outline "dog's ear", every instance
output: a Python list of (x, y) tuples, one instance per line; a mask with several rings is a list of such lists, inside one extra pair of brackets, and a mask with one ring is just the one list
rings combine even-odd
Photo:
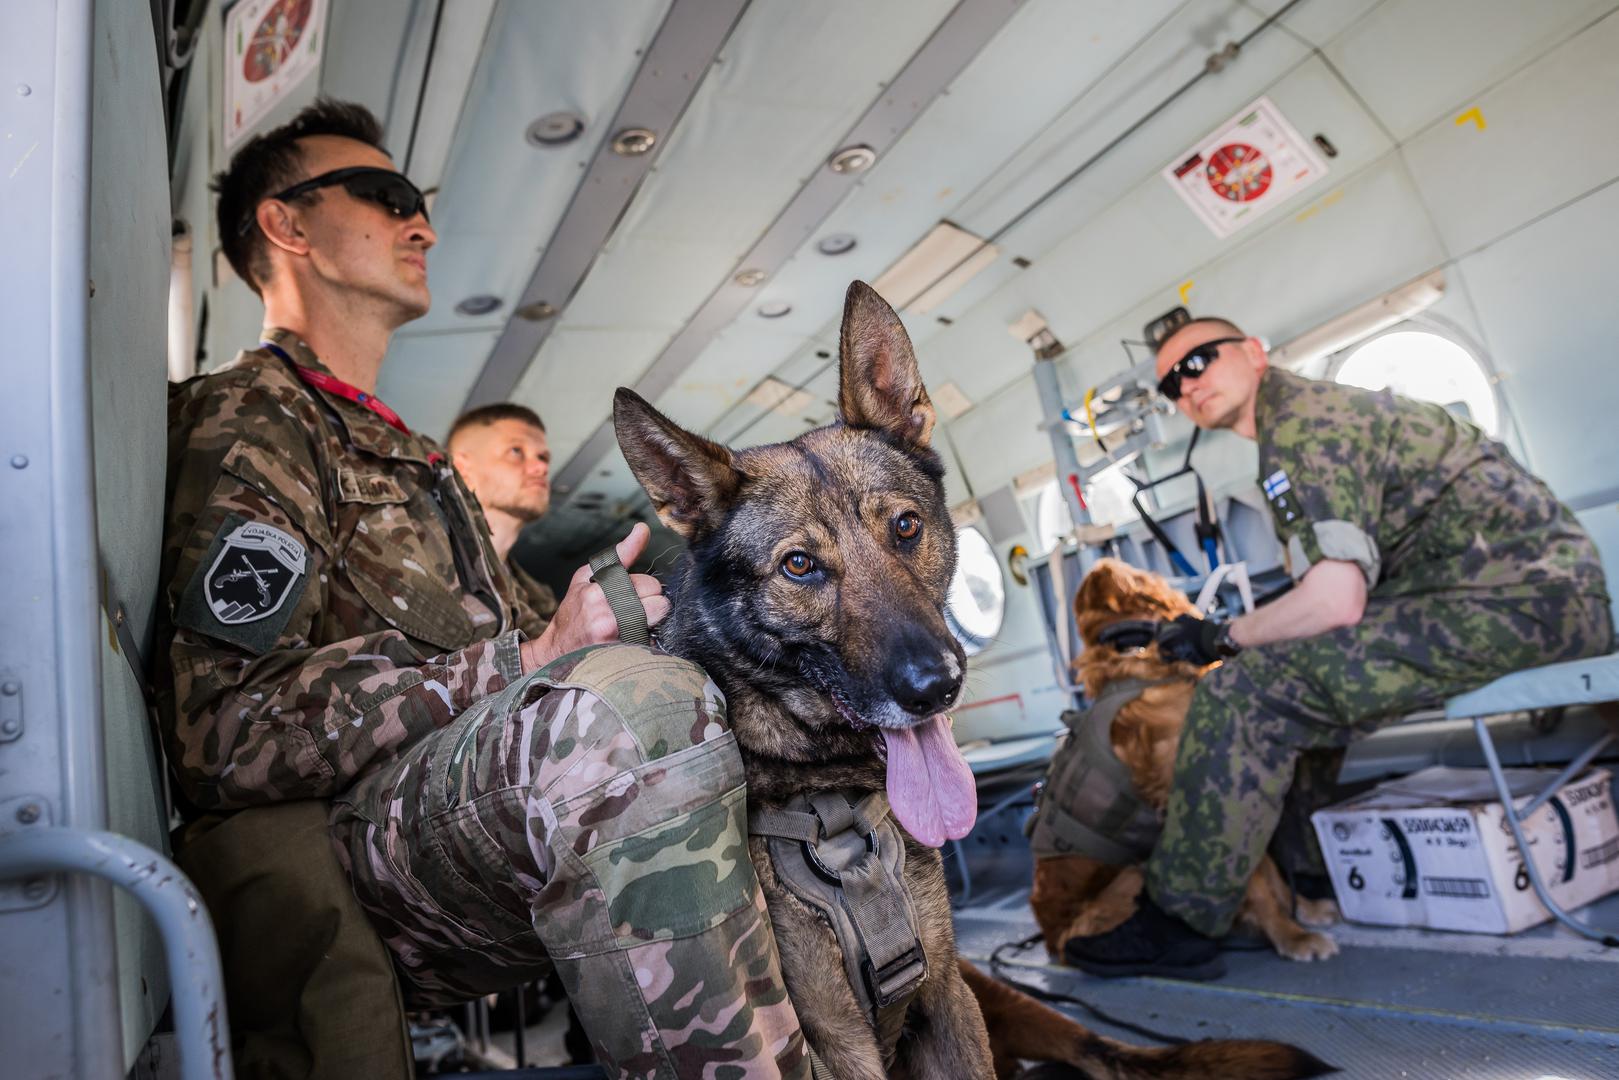
[(877, 292), (863, 282), (855, 280), (848, 289), (841, 330), (839, 415), (848, 426), (884, 429), (920, 448), (928, 446), (936, 416), (924, 386), (911, 342), (897, 314)]
[(653, 507), (665, 525), (689, 540), (718, 525), (740, 485), (741, 474), (735, 469), (730, 449), (678, 427), (630, 389), (620, 387), (614, 396), (614, 423), (617, 440), (632, 471), (652, 501)]

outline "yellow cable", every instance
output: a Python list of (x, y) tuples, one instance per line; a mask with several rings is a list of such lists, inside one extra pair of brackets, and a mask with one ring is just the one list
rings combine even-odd
[(1098, 432), (1093, 407), (1093, 401), (1097, 388), (1093, 386), (1087, 390), (1083, 400), (1083, 407), (1093, 438), (1100, 450), (1106, 454), (1106, 449)]

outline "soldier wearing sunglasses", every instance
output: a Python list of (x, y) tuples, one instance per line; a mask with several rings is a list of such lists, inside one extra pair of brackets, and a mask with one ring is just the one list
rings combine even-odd
[(1270, 604), (1223, 624), (1184, 615), (1160, 632), (1157, 648), (1168, 658), (1204, 664), (1224, 661), (1198, 684), (1181, 739), (1162, 833), (1146, 866), (1146, 887), (1136, 913), (1113, 931), (1068, 942), (1066, 957), (1087, 972), (1105, 976), (1153, 973), (1209, 978), (1222, 971), (1216, 940), (1230, 928), (1251, 875), (1274, 833), (1301, 752), (1338, 749), (1399, 718), (1523, 668), (1607, 653), (1614, 648), (1610, 601), (1598, 553), (1572, 514), (1498, 442), (1443, 408), (1376, 391), (1311, 380), (1270, 366), (1264, 345), (1226, 319), (1200, 318), (1175, 325), (1157, 343), (1158, 390), (1200, 429), (1226, 429), (1258, 443), (1259, 475), (1295, 586)]
[[(169, 507), (161, 573), (159, 706), (166, 750), (189, 821), (177, 850), (219, 925), (238, 1069), (244, 1075), (411, 1075), (399, 1008), (447, 1005), (560, 973), (610, 1073), (711, 1072), (806, 1077), (809, 1069), (747, 848), (741, 804), (742, 768), (718, 690), (694, 664), (618, 642), (618, 620), (584, 567), (545, 626), (515, 586), (482, 512), (441, 449), (375, 397), (391, 333), (429, 310), (426, 256), (437, 239), (422, 195), (382, 150), (380, 125), (363, 107), (323, 101), (245, 145), (217, 181), (219, 239), (234, 270), (265, 303), (264, 332), (229, 364), (174, 389), (170, 413)], [(653, 624), (669, 610), (656, 578), (631, 575)], [(649, 536), (640, 524), (617, 547), (622, 564), (632, 565)]]

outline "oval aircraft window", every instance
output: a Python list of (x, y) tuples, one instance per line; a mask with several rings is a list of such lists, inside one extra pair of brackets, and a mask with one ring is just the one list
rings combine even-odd
[(1427, 331), (1398, 331), (1380, 336), (1354, 350), (1342, 363), (1335, 375), (1336, 382), (1376, 390), (1387, 388), (1406, 397), (1436, 403), (1475, 424), (1492, 437), (1499, 437), (1499, 405), (1484, 369), (1466, 349), (1448, 338)]
[(1005, 590), (999, 562), (988, 540), (975, 528), (969, 526), (958, 529), (958, 564), (950, 589), (945, 613), (947, 622), (969, 656), (978, 653), (993, 640), (1001, 627), (1005, 606)]

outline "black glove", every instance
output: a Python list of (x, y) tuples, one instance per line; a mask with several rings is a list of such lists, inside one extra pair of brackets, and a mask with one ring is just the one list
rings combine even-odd
[(1156, 639), (1161, 657), (1171, 662), (1188, 662), (1203, 666), (1234, 656), (1241, 650), (1231, 638), (1227, 623), (1202, 618), (1193, 614), (1184, 614), (1161, 624)]

